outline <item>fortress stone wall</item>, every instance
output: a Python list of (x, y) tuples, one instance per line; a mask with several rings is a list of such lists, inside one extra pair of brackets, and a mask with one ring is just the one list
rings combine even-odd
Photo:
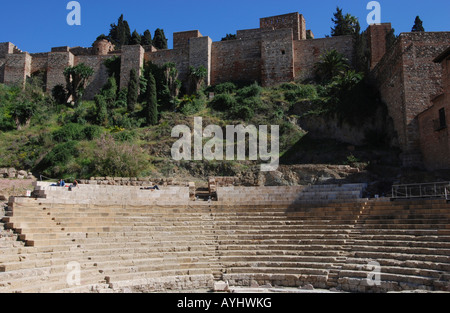
[(444, 82), (444, 92), (432, 99), (432, 106), (423, 112), (418, 116), (419, 124), (421, 149), (424, 153), (423, 157), (425, 167), (432, 170), (441, 169), (446, 169), (450, 168), (450, 130), (448, 124), (450, 120), (450, 46), (446, 51), (437, 57), (434, 62), (442, 67), (442, 74)]
[(450, 32), (423, 32), (419, 33), (401, 33), (393, 48), (385, 54), (378, 64), (374, 68), (371, 74), (380, 93), (382, 99), (387, 105), (389, 113), (393, 120), (395, 129), (397, 133), (400, 146), (403, 152), (402, 158), (404, 166), (421, 166), (423, 161), (423, 153), (420, 148), (420, 141), (418, 115), (432, 105), (431, 101), (436, 95), (441, 94), (443, 89), (442, 72), (441, 66), (432, 61), (450, 45)]
[[(92, 99), (107, 81), (108, 74), (103, 62), (107, 59), (117, 56), (121, 57), (121, 88), (126, 87), (128, 83), (131, 69), (135, 69), (139, 74), (144, 63), (150, 61), (158, 65), (163, 65), (168, 62), (174, 63), (178, 69), (180, 81), (187, 81), (190, 67), (204, 66), (207, 70), (206, 84), (213, 85), (228, 82), (257, 82), (264, 86), (272, 86), (279, 83), (313, 78), (314, 66), (324, 52), (335, 49), (350, 60), (354, 60), (355, 48), (352, 36), (345, 36), (315, 39), (311, 31), (307, 29), (305, 17), (297, 12), (260, 19), (260, 28), (236, 31), (236, 40), (213, 42), (210, 37), (202, 35), (198, 30), (187, 31), (174, 33), (173, 49), (159, 50), (152, 46), (123, 46), (121, 50), (115, 50), (111, 43), (106, 40), (98, 40), (91, 48), (73, 47), (53, 47), (50, 52), (29, 54), (20, 50), (11, 43), (0, 43), (0, 83), (11, 84), (24, 84), (27, 78), (38, 73), (43, 73), (46, 80), (46, 88), (49, 92), (58, 84), (66, 84), (63, 72), (66, 67), (84, 63), (92, 67), (95, 73), (89, 82), (84, 95), (84, 99)], [(402, 154), (402, 158), (404, 166), (421, 166), (423, 161), (419, 132), (418, 115), (432, 105), (431, 99), (443, 91), (442, 80), (442, 72), (433, 59), (450, 46), (450, 32), (402, 33), (391, 48), (387, 51), (386, 36), (391, 30), (390, 22), (371, 26), (367, 30), (367, 47), (370, 51), (369, 66), (371, 70), (371, 78), (382, 99), (387, 105), (389, 113), (393, 120)]]
[(160, 65), (170, 62), (175, 63), (179, 72), (179, 80), (186, 81), (190, 66), (196, 67), (203, 66), (209, 71), (205, 83), (213, 85), (229, 81), (242, 82), (257, 82), (267, 87), (282, 82), (291, 81), (297, 78), (310, 77), (312, 73), (312, 66), (323, 52), (330, 49), (336, 49), (351, 59), (353, 52), (351, 37), (314, 39), (306, 40), (306, 33), (313, 34), (306, 28), (306, 20), (299, 12), (272, 17), (262, 18), (258, 29), (238, 30), (236, 40), (213, 42), (210, 37), (204, 36), (197, 30), (174, 33), (173, 49), (159, 50), (151, 46), (123, 46), (121, 50), (114, 51), (112, 44), (105, 40), (98, 40), (91, 48), (73, 47), (55, 47), (49, 52), (31, 54), (21, 51), (11, 43), (0, 43), (0, 83), (13, 84), (25, 84), (26, 78), (38, 73), (45, 73), (47, 91), (51, 91), (57, 84), (65, 84), (63, 72), (66, 67), (84, 63), (92, 67), (95, 73), (88, 83), (84, 98), (90, 100), (107, 81), (107, 73), (103, 61), (117, 55), (121, 57), (121, 87), (127, 86), (131, 69), (136, 69), (139, 73), (145, 60)]

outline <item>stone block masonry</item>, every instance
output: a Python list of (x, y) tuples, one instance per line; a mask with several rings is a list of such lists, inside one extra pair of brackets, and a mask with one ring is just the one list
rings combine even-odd
[(370, 50), (370, 69), (374, 68), (386, 53), (386, 37), (389, 32), (392, 28), (390, 23), (384, 23), (382, 24), (369, 26), (366, 32), (368, 41), (368, 45)]
[[(65, 84), (65, 79), (62, 73), (66, 67), (84, 63), (92, 67), (95, 72), (94, 77), (89, 80), (84, 97), (89, 101), (99, 91), (107, 79), (105, 67), (101, 63), (108, 57), (121, 56), (121, 88), (127, 87), (131, 69), (135, 69), (140, 73), (144, 61), (151, 61), (158, 65), (162, 65), (168, 62), (175, 63), (179, 73), (179, 80), (186, 81), (190, 66), (196, 67), (203, 66), (208, 69), (207, 84), (217, 84), (230, 81), (239, 82), (257, 82), (265, 86), (269, 86), (282, 82), (291, 81), (299, 74), (295, 72), (300, 67), (302, 72), (310, 71), (311, 67), (306, 67), (301, 64), (301, 56), (307, 51), (299, 51), (298, 42), (306, 41), (306, 25), (305, 18), (300, 13), (291, 13), (283, 15), (261, 18), (259, 29), (237, 30), (237, 39), (223, 42), (214, 42), (208, 37), (203, 35), (197, 30), (178, 32), (174, 33), (174, 40), (173, 49), (159, 50), (151, 46), (146, 47), (136, 46), (124, 46), (121, 50), (113, 51), (112, 44), (105, 40), (96, 41), (91, 48), (76, 47), (72, 48), (65, 46), (52, 48), (50, 52), (32, 54), (28, 56), (19, 57), (14, 55), (22, 53), (11, 43), (0, 43), (0, 83), (24, 82), (25, 78), (36, 72), (44, 72), (47, 76), (46, 86), (49, 93), (57, 84)], [(341, 45), (337, 44), (338, 40), (331, 40), (330, 43), (336, 44), (336, 49), (346, 51), (340, 47), (352, 48), (345, 39), (341, 38), (345, 43)], [(11, 58), (9, 68), (6, 58)], [(31, 70), (29, 65), (31, 61)]]
[(61, 84), (65, 86), (66, 82), (64, 74), (64, 69), (70, 66), (74, 66), (74, 56), (71, 52), (65, 51), (67, 52), (52, 52), (48, 54), (47, 80), (47, 91), (51, 92), (56, 85)]
[(120, 88), (126, 88), (128, 85), (130, 77), (130, 73), (133, 68), (140, 77), (142, 71), (141, 70), (143, 66), (144, 62), (144, 53), (145, 51), (142, 46), (138, 45), (133, 46), (122, 46), (122, 52), (121, 71)]
[(302, 14), (296, 13), (291, 13), (288, 14), (264, 18), (260, 19), (260, 29), (269, 29), (273, 30), (284, 29), (291, 29), (293, 34), (293, 40), (302, 40), (306, 39), (306, 22)]
[(294, 41), (294, 66), (295, 78), (301, 80), (314, 78), (314, 66), (319, 60), (321, 55), (328, 51), (334, 49), (343, 54), (348, 60), (352, 60), (354, 52), (352, 36), (341, 36), (339, 37), (334, 37), (310, 40), (302, 40)]
[(84, 97), (88, 99), (92, 99), (105, 84), (107, 81), (109, 76), (108, 71), (104, 63), (108, 59), (112, 57), (109, 55), (101, 55), (93, 56), (89, 55), (89, 56), (80, 55), (75, 57), (75, 65), (83, 63), (88, 66), (94, 69), (94, 75), (89, 79), (88, 84), (84, 92)]
[(211, 57), (212, 41), (210, 37), (197, 37), (190, 39), (189, 46), (190, 66), (193, 66), (195, 68), (203, 67), (207, 69), (207, 76), (205, 79), (205, 83), (210, 86), (211, 80)]
[(420, 142), (426, 168), (431, 170), (446, 169), (450, 169), (450, 111), (450, 46), (446, 51), (437, 57), (434, 62), (441, 65), (442, 69), (444, 92), (436, 97), (432, 101), (432, 106), (423, 112), (418, 117), (420, 136)]
[(173, 49), (176, 50), (180, 50), (189, 49), (190, 41), (193, 38), (198, 38), (203, 37), (201, 33), (197, 30), (192, 31), (178, 32), (177, 32), (173, 34)]
[(403, 166), (422, 166), (422, 157), (420, 148), (419, 135), (418, 114), (430, 107), (432, 98), (442, 92), (442, 73), (440, 65), (433, 62), (433, 59), (450, 45), (450, 32), (432, 32), (428, 33), (401, 33), (392, 50), (387, 52), (371, 73), (382, 99), (388, 106), (389, 114), (393, 120), (402, 153)]
[(279, 83), (293, 80), (294, 76), (294, 61), (293, 40), (292, 29), (280, 29), (278, 30), (270, 31), (262, 33), (262, 47), (261, 51), (262, 65), (262, 77), (263, 85), (267, 85), (270, 86)]
[(219, 42), (214, 42), (212, 45), (212, 61), (211, 84), (216, 85), (222, 83), (231, 81), (238, 82), (261, 82), (261, 38), (260, 31), (259, 29), (253, 33), (254, 37), (250, 37), (245, 39), (232, 40)]
[(19, 84), (24, 86), (27, 76), (29, 77), (31, 75), (30, 70), (31, 72), (31, 58), (30, 54), (26, 53), (22, 53), (18, 54), (10, 54), (6, 55), (6, 61), (4, 67), (4, 83), (11, 85)]

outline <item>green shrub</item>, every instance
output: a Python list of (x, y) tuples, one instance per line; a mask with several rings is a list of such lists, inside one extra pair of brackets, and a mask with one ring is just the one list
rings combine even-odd
[(68, 142), (59, 144), (54, 147), (42, 160), (39, 164), (37, 168), (47, 173), (53, 173), (53, 169), (55, 166), (59, 166), (67, 164), (73, 158), (78, 156), (77, 141), (70, 141)]
[(292, 103), (296, 102), (298, 98), (297, 93), (295, 90), (289, 90), (284, 93), (284, 97), (288, 102)]
[(129, 142), (133, 141), (136, 137), (136, 133), (133, 131), (122, 131), (113, 134), (113, 137), (115, 141), (124, 142)]
[(90, 140), (90, 141), (100, 137), (102, 135), (103, 131), (102, 127), (95, 125), (89, 125), (84, 128), (82, 132), (83, 136), (83, 139)]
[(143, 171), (147, 164), (145, 155), (139, 147), (125, 142), (116, 142), (111, 135), (105, 135), (96, 141), (97, 146), (95, 150), (94, 157), (92, 161), (93, 174), (96, 175), (122, 177), (137, 177)]
[(72, 123), (84, 125), (87, 123), (87, 118), (88, 112), (87, 108), (84, 104), (75, 108), (73, 112), (72, 113), (68, 112), (66, 114), (64, 119), (65, 123)]
[(250, 105), (243, 103), (237, 103), (231, 108), (230, 113), (230, 115), (234, 118), (240, 119), (246, 121), (247, 121), (254, 117), (255, 113), (255, 112), (254, 108)]
[(120, 128), (129, 129), (131, 129), (135, 127), (139, 127), (140, 123), (134, 119), (129, 116), (131, 115), (125, 114), (115, 113), (112, 117), (112, 126)]
[(315, 99), (318, 97), (318, 93), (316, 87), (313, 85), (294, 85), (297, 87), (294, 89), (290, 89), (284, 93), (284, 95), (285, 99), (291, 103), (297, 102), (299, 100), (308, 99), (313, 100), (311, 99)]
[(237, 97), (243, 99), (245, 98), (256, 97), (260, 96), (262, 89), (257, 83), (255, 83), (251, 85), (243, 88), (237, 91)]
[(299, 86), (294, 83), (283, 83), (278, 86), (278, 89), (286, 91), (292, 90), (296, 90), (298, 87)]
[(61, 84), (54, 86), (54, 88), (52, 90), (52, 95), (53, 99), (58, 103), (56, 104), (66, 104), (68, 99), (68, 94), (65, 88), (62, 84)]
[(230, 82), (226, 82), (215, 86), (214, 89), (213, 89), (216, 94), (233, 93), (236, 91), (237, 87), (234, 83)]
[(8, 112), (7, 109), (0, 104), (0, 130), (3, 131), (7, 131), (15, 129), (15, 124)]
[(298, 97), (302, 99), (314, 99), (318, 97), (318, 93), (316, 87), (313, 85), (301, 85), (298, 90), (297, 93)]
[(82, 125), (73, 123), (68, 123), (70, 124), (65, 125), (60, 129), (56, 131), (53, 132), (53, 140), (59, 143), (61, 143), (70, 141), (75, 140), (80, 140), (84, 139), (83, 128), (84, 128)]
[(318, 97), (324, 97), (328, 96), (328, 88), (326, 86), (320, 85), (315, 85)]
[(205, 108), (206, 104), (206, 100), (203, 96), (199, 98), (193, 98), (192, 101), (180, 105), (181, 107), (180, 111), (185, 115), (192, 115), (197, 113), (201, 111)]
[(237, 101), (236, 101), (235, 97), (229, 94), (222, 94), (215, 96), (213, 100), (210, 103), (211, 107), (216, 110), (219, 111), (225, 111), (229, 110), (236, 105)]

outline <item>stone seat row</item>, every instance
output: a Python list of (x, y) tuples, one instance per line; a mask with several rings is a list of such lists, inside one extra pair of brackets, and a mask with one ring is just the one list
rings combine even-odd
[[(349, 289), (360, 286), (364, 283), (354, 271), (365, 273), (367, 278), (367, 271), (357, 271), (354, 267), (362, 262), (358, 258), (379, 253), (388, 259), (395, 259), (396, 255), (409, 256), (421, 264), (419, 270), (408, 263), (382, 263), (389, 268), (388, 282), (400, 284), (411, 283), (406, 288), (412, 288), (430, 279), (434, 282), (429, 287), (436, 287), (447, 279), (445, 273), (448, 267), (443, 257), (448, 257), (448, 237), (438, 236), (439, 218), (431, 219), (422, 224), (410, 223), (421, 216), (414, 216), (402, 220), (402, 224), (395, 224), (395, 218), (376, 229), (369, 228), (372, 222), (366, 223), (370, 218), (370, 213), (374, 206), (368, 206), (366, 215), (360, 213), (362, 208), (356, 205), (350, 211), (339, 205), (334, 208), (326, 207), (322, 210), (305, 210), (296, 218), (281, 215), (278, 209), (276, 217), (270, 215), (270, 209), (249, 211), (242, 214), (194, 214), (195, 208), (188, 211), (183, 222), (184, 209), (171, 210), (167, 217), (158, 209), (159, 215), (146, 214), (139, 208), (140, 216), (109, 216), (110, 212), (99, 211), (87, 220), (82, 214), (66, 215), (67, 211), (59, 217), (56, 207), (40, 211), (42, 226), (46, 223), (60, 223), (63, 240), (43, 240), (39, 243), (49, 250), (57, 251), (61, 245), (69, 251), (64, 260), (70, 259), (70, 251), (80, 250), (77, 255), (87, 269), (93, 261), (101, 275), (95, 276), (99, 283), (108, 282), (116, 287), (123, 281), (139, 279), (142, 273), (146, 273), (154, 279), (160, 278), (166, 267), (156, 269), (147, 264), (149, 260), (144, 248), (141, 253), (122, 255), (126, 259), (112, 258), (114, 250), (105, 251), (105, 246), (117, 249), (126, 247), (165, 248), (160, 256), (177, 269), (176, 254), (171, 254), (171, 249), (189, 251), (194, 243), (202, 243), (197, 250), (210, 268), (199, 268), (199, 275), (229, 277), (237, 284), (243, 284), (248, 276), (271, 279), (289, 284), (309, 281), (315, 284), (329, 283), (336, 278), (334, 270), (339, 274), (339, 267), (347, 269), (352, 277), (337, 276), (343, 286)], [(82, 222), (94, 223), (95, 219), (118, 226), (95, 234), (75, 233), (66, 238), (67, 232), (64, 223), (77, 222), (81, 228), (86, 227)], [(312, 260), (296, 263), (291, 257), (283, 259), (280, 255), (329, 256), (328, 262), (322, 259), (326, 272), (320, 272), (320, 266), (316, 266)], [(433, 240), (416, 242), (405, 236), (402, 240), (394, 237), (369, 240), (371, 244), (365, 244), (367, 236), (386, 235), (386, 230), (392, 235), (420, 235), (432, 236)], [(290, 268), (304, 268), (307, 263), (311, 269), (312, 275), (292, 272)], [(25, 224), (34, 217), (28, 214), (21, 215), (12, 216)], [(125, 236), (125, 229), (131, 226), (124, 221), (140, 224), (127, 229), (135, 235)], [(133, 262), (144, 265), (139, 270), (139, 274), (133, 273)], [(36, 229), (35, 225), (24, 227), (24, 236)], [(19, 266), (17, 261), (4, 259), (3, 264)], [(415, 225), (403, 232), (398, 229), (398, 225)], [(348, 215), (349, 217), (335, 224), (339, 215)], [(436, 268), (425, 263), (440, 260)], [(154, 231), (140, 226), (146, 224), (155, 227)], [(223, 233), (219, 227), (216, 233), (209, 231), (219, 226), (224, 226)], [(367, 235), (364, 239), (357, 240), (357, 234)], [(36, 259), (27, 265), (38, 267)], [(435, 270), (445, 272), (438, 279)], [(206, 225), (207, 229), (188, 229)], [(30, 246), (31, 251), (46, 251)], [(329, 236), (319, 236), (324, 229)], [(271, 255), (279, 258), (267, 260)], [(422, 274), (424, 279), (414, 279)], [(289, 225), (290, 229), (283, 229), (284, 225)], [(404, 281), (408, 276), (412, 277), (410, 281)], [(250, 231), (237, 226), (249, 227)], [(261, 215), (252, 216), (256, 211)], [(185, 229), (174, 230), (177, 226)], [(106, 213), (104, 219), (98, 217)], [(95, 253), (103, 249), (101, 255)], [(355, 258), (349, 262), (348, 256)], [(52, 257), (55, 262), (63, 262)], [(17, 272), (27, 270), (17, 268)], [(251, 254), (254, 258), (245, 259)], [(341, 260), (335, 256), (346, 257)], [(319, 221), (325, 216), (324, 223)], [(198, 258), (199, 267), (203, 266)], [(126, 209), (116, 208), (120, 212)], [(28, 253), (21, 253), (22, 258)], [(196, 271), (197, 266), (190, 266)], [(157, 253), (151, 257), (158, 257)], [(198, 260), (191, 257), (191, 261)], [(187, 271), (186, 275), (193, 274)], [(93, 283), (89, 281), (82, 284)]]
[[(311, 257), (306, 260), (298, 260), (298, 256), (281, 256), (277, 255), (273, 256), (270, 254), (262, 256), (258, 255), (251, 257), (239, 255), (238, 258), (235, 254), (231, 254), (226, 263), (227, 257), (225, 255), (231, 251), (225, 250), (223, 254), (217, 259), (223, 264), (228, 263), (228, 266), (232, 267), (233, 262), (242, 262), (246, 261), (253, 262), (259, 262), (259, 264), (269, 261), (282, 264), (283, 266), (291, 262), (297, 262), (307, 264), (314, 264), (313, 261), (327, 261), (329, 262), (336, 261), (336, 257), (329, 257), (324, 260), (323, 258), (318, 260), (315, 256), (311, 261)], [(198, 252), (205, 253), (205, 250), (200, 250), (195, 254), (191, 254), (185, 255), (186, 251), (171, 258), (162, 253), (160, 254), (157, 253), (151, 254), (145, 252), (140, 255), (146, 259), (141, 262), (150, 262), (149, 257), (159, 257), (158, 260), (170, 263), (171, 259), (177, 262), (192, 262), (204, 256), (210, 257), (214, 257), (214, 254), (204, 254), (199, 256)], [(8, 271), (22, 268), (26, 268), (31, 265), (35, 267), (44, 267), (50, 264), (54, 265), (61, 263), (67, 263), (67, 259), (61, 259), (58, 263), (58, 259), (52, 258), (44, 259), (30, 260), (19, 262), (12, 262), (6, 266), (8, 267)], [(103, 259), (97, 255), (94, 257), (85, 256), (85, 259), (89, 260), (93, 259), (104, 266), (104, 261), (110, 261), (111, 259), (109, 254), (114, 254), (114, 252), (111, 248), (110, 250), (104, 250)], [(128, 258), (134, 261), (140, 260), (139, 254), (134, 253), (128, 255), (128, 257), (121, 253), (120, 263)], [(448, 270), (450, 264), (446, 263), (438, 264), (438, 270)], [(78, 255), (74, 253), (67, 255), (68, 260), (77, 257), (77, 261), (83, 259)], [(351, 263), (355, 267), (358, 263), (358, 259), (352, 259)], [(389, 265), (381, 260), (380, 261), (382, 265)], [(396, 261), (395, 264), (397, 266), (402, 262)], [(412, 265), (417, 266), (417, 262), (409, 265), (411, 267)], [(348, 264), (350, 259), (346, 260)], [(326, 267), (329, 268), (328, 264)]]

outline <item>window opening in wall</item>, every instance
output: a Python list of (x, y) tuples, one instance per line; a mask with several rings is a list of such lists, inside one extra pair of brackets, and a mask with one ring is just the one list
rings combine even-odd
[(282, 55), (285, 55), (286, 53), (286, 51), (285, 50), (281, 50)]

